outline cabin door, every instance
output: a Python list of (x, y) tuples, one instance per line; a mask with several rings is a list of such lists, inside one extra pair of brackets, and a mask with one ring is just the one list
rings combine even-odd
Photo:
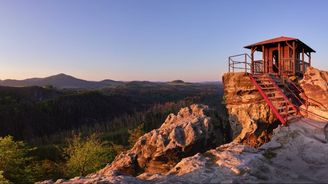
[(274, 73), (279, 73), (279, 63), (278, 50), (273, 50), (272, 53), (272, 59), (271, 57), (272, 61), (272, 69)]

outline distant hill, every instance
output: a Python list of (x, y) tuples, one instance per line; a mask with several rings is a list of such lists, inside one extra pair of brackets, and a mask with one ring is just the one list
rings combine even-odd
[(92, 81), (90, 81), (79, 79), (69, 75), (64, 74), (60, 74), (51, 76), (43, 78), (32, 78), (21, 80), (15, 80), (9, 79), (0, 81), (0, 85), (3, 86), (17, 87), (38, 86), (42, 86), (40, 87), (48, 86), (52, 86), (54, 87), (63, 89), (64, 88), (80, 88), (87, 89), (91, 88), (92, 89), (99, 88), (110, 87), (122, 84), (123, 82), (116, 81), (112, 80)]

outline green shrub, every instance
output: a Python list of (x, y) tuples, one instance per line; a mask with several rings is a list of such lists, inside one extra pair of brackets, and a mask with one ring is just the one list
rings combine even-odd
[(11, 182), (19, 184), (20, 183), (30, 183), (34, 182), (33, 178), (29, 177), (34, 175), (32, 172), (31, 165), (32, 157), (29, 156), (29, 153), (35, 148), (31, 148), (27, 146), (24, 142), (20, 141), (14, 141), (12, 136), (8, 136), (4, 137), (0, 137), (0, 171), (2, 171), (3, 176), (0, 177), (5, 178)]
[(8, 180), (4, 178), (3, 173), (3, 171), (0, 171), (0, 184), (9, 184), (9, 181)]
[(67, 159), (66, 168), (67, 166), (68, 177), (80, 176), (84, 176), (92, 172), (94, 172), (103, 167), (112, 159), (111, 155), (112, 151), (110, 146), (104, 142), (100, 141), (96, 135), (94, 134), (86, 138), (82, 138), (80, 134), (74, 136), (68, 140), (68, 146), (64, 150), (65, 155)]

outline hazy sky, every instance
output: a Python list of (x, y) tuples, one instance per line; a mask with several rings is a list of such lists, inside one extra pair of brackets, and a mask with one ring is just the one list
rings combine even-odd
[(0, 79), (11, 78), (21, 79), (31, 77), (42, 77), (60, 73), (70, 74), (83, 79), (96, 80), (107, 78), (117, 80), (137, 80), (166, 81), (176, 79), (180, 79), (188, 81), (208, 81), (221, 80), (221, 76), (227, 69), (227, 56), (248, 51), (242, 46), (281, 35), (299, 38), (318, 52), (313, 55), (313, 66), (328, 70), (328, 1), (272, 0), (246, 0), (149, 0), (51, 0), (0, 0)]

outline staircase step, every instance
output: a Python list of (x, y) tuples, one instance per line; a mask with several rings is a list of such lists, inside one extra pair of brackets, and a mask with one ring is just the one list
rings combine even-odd
[(270, 101), (271, 100), (273, 102), (285, 102), (285, 100), (282, 96), (278, 96), (270, 95), (272, 96), (268, 95), (267, 95)]
[(266, 87), (264, 86), (269, 86), (274, 87), (275, 85), (271, 83), (260, 83), (259, 84), (262, 88), (262, 86)]
[(293, 108), (292, 104), (291, 106), (287, 101), (284, 101), (288, 104), (282, 105), (280, 106), (284, 107)]
[(289, 115), (297, 112), (294, 110), (290, 110), (286, 113), (287, 112), (281, 112), (280, 115)]
[(268, 97), (282, 97), (280, 94), (275, 91), (267, 91), (266, 94)]
[(262, 90), (278, 90), (274, 87), (264, 87), (266, 88), (262, 88)]
[[(266, 94), (262, 96), (268, 99), (277, 110), (278, 111), (276, 115), (276, 117), (282, 117), (279, 119), (283, 118), (286, 121), (292, 120), (293, 118), (297, 117), (297, 112), (291, 103), (293, 103), (289, 97), (291, 96), (286, 89), (284, 82), (279, 77), (270, 75), (263, 75), (257, 74), (259, 75), (253, 75), (254, 80), (256, 80), (252, 82), (256, 82), (260, 88), (259, 90), (261, 90)], [(282, 123), (286, 123), (283, 120)]]
[(256, 81), (263, 81), (272, 82), (269, 78), (255, 78)]

